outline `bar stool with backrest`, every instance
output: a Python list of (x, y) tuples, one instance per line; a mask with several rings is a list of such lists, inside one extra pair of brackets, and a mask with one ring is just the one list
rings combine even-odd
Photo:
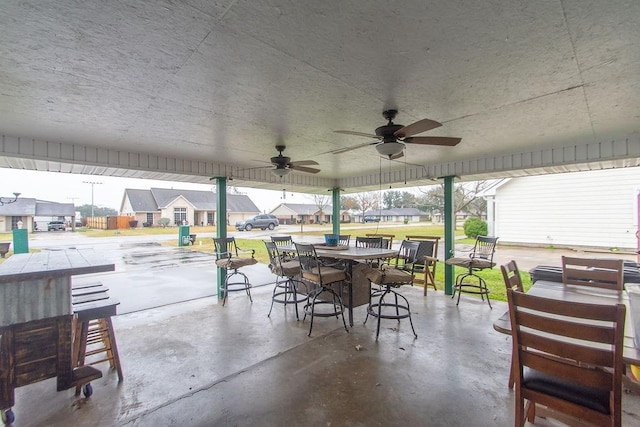
[[(468, 257), (456, 257), (445, 260), (446, 264), (466, 268), (466, 272), (458, 275), (454, 284), (452, 298), (458, 293), (457, 305), (459, 304), (461, 292), (479, 294), (484, 302), (485, 295), (489, 306), (491, 308), (489, 296), (490, 291), (484, 279), (477, 273), (485, 269), (491, 269), (495, 265), (493, 258), (498, 237), (477, 236), (474, 246)], [(477, 284), (466, 280), (470, 278), (476, 278)]]
[[(385, 248), (382, 236), (374, 237), (364, 237), (356, 236), (355, 248)], [(377, 268), (381, 264), (383, 260), (377, 259), (372, 259), (370, 260), (366, 260), (367, 265)]]
[(530, 423), (535, 423), (536, 405), (543, 406), (547, 417), (552, 417), (570, 425), (585, 424), (607, 426), (620, 426), (622, 414), (621, 405), (622, 400), (623, 348), (625, 315), (626, 309), (624, 304), (598, 304), (569, 302), (534, 296), (507, 288), (514, 351), (515, 379), (515, 426), (524, 426), (526, 417)]
[[(347, 279), (346, 271), (328, 266), (323, 266), (316, 253), (315, 249), (312, 244), (298, 243), (294, 243), (301, 272), (302, 282), (310, 284), (313, 287), (308, 294), (308, 300), (303, 308), (305, 313), (303, 321), (308, 314), (311, 318), (308, 336), (312, 335), (311, 334), (315, 317), (336, 317), (341, 316), (345, 330), (349, 333), (344, 316), (344, 305), (341, 297), (344, 284)], [(319, 307), (321, 311), (317, 311)]]
[[(520, 272), (517, 266), (516, 261), (512, 260), (506, 264), (501, 266), (501, 271), (506, 288), (507, 289), (512, 289), (520, 292), (524, 292), (521, 277)], [(510, 374), (509, 376), (508, 385), (509, 388), (513, 388), (515, 380), (515, 375), (514, 371), (515, 367), (513, 358), (513, 354), (512, 356)]]
[(408, 318), (415, 338), (418, 338), (412, 322), (410, 306), (407, 298), (394, 290), (404, 285), (411, 285), (414, 278), (412, 274), (389, 265), (385, 265), (380, 268), (369, 268), (364, 272), (365, 276), (371, 283), (379, 286), (379, 289), (372, 291), (370, 302), (367, 308), (367, 314), (364, 323), (365, 325), (370, 315), (377, 318), (376, 331), (376, 342), (379, 336), (381, 319), (395, 319), (399, 323), (401, 319)]
[(349, 246), (350, 242), (350, 235), (339, 235), (338, 245), (341, 246)]
[(271, 306), (268, 315), (269, 318), (275, 303), (279, 303), (285, 306), (291, 304), (295, 305), (296, 319), (299, 319), (298, 304), (307, 300), (307, 296), (299, 293), (297, 287), (297, 278), (300, 273), (300, 265), (298, 260), (285, 260), (279, 251), (277, 246), (274, 242), (264, 241), (270, 260), (269, 267), (272, 273), (277, 276), (272, 296)]
[(288, 235), (286, 236), (271, 236), (271, 240), (278, 248), (280, 254), (285, 261), (294, 258), (294, 252), (292, 252), (293, 244), (292, 236)]
[[(252, 301), (250, 290), (251, 286), (249, 279), (243, 272), (239, 271), (240, 268), (256, 264), (257, 260), (254, 258), (255, 250), (245, 251), (237, 246), (234, 237), (229, 237), (225, 238), (213, 238), (215, 247), (216, 266), (225, 270), (225, 276), (221, 291), (223, 294), (223, 306), (225, 305), (227, 298), (229, 292), (242, 291), (244, 290)], [(232, 282), (231, 280), (236, 276), (241, 276), (241, 281)]]

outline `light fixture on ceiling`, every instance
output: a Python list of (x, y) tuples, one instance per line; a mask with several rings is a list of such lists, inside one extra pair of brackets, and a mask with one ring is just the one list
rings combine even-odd
[(2, 206), (6, 204), (10, 204), (16, 202), (21, 193), (15, 192), (12, 194), (15, 196), (14, 199), (6, 199), (2, 197), (0, 197), (0, 206)]
[(386, 157), (391, 157), (396, 155), (402, 153), (402, 152), (406, 144), (399, 142), (384, 142), (376, 145), (375, 147), (379, 154)]
[(281, 178), (289, 174), (290, 170), (287, 168), (281, 168), (279, 167), (275, 169), (272, 169), (272, 173), (277, 176)]

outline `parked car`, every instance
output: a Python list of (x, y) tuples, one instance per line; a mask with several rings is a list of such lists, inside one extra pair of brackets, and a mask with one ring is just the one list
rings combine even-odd
[(50, 221), (47, 225), (48, 232), (49, 231), (65, 231), (66, 227), (65, 228), (65, 223), (62, 221)]
[(266, 214), (261, 214), (246, 219), (241, 221), (236, 222), (236, 229), (239, 231), (249, 231), (255, 228), (259, 228), (263, 230), (267, 229), (272, 230), (279, 225), (279, 221), (274, 215)]
[(365, 216), (363, 219), (364, 224), (365, 223), (372, 222), (380, 222), (380, 217), (378, 216)]

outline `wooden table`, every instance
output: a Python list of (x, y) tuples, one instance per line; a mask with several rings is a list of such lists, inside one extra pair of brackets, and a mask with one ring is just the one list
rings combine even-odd
[[(391, 258), (397, 256), (397, 251), (384, 248), (368, 248), (352, 247), (344, 248), (340, 247), (333, 249), (320, 244), (314, 246), (319, 257), (330, 258), (338, 260), (346, 260), (347, 272), (352, 279), (353, 275), (353, 266), (356, 261), (361, 261)], [(348, 311), (349, 325), (353, 327), (353, 283), (348, 282)], [(295, 246), (291, 247), (283, 247), (278, 249), (295, 253)]]
[[(640, 365), (640, 348), (635, 344), (634, 339), (633, 323), (630, 318), (630, 314), (629, 303), (626, 291), (620, 291), (603, 289), (571, 285), (564, 286), (562, 283), (549, 281), (537, 280), (528, 292), (528, 294), (541, 297), (562, 300), (561, 301), (599, 304), (611, 304), (624, 303), (627, 308), (626, 312), (623, 357), (625, 364)], [(509, 313), (507, 310), (499, 319), (494, 322), (493, 326), (495, 330), (502, 333), (511, 335), (511, 327)]]
[(13, 255), (0, 266), (0, 370), (0, 411), (14, 406), (14, 388), (57, 376), (57, 390), (61, 391), (100, 377), (100, 371), (88, 366), (74, 369), (72, 362), (72, 332), (71, 277), (75, 275), (114, 271), (115, 265), (100, 258), (93, 250), (67, 250)]

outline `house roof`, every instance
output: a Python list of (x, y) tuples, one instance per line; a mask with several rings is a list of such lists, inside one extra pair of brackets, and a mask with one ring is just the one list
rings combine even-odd
[(429, 214), (416, 208), (393, 208), (391, 209), (373, 210), (365, 212), (365, 215), (380, 216), (421, 216)]
[(0, 216), (75, 216), (75, 205), (71, 203), (59, 203), (55, 202), (38, 200), (34, 198), (24, 198), (20, 197), (16, 202), (0, 206)]
[[(299, 215), (312, 215), (318, 212), (319, 210), (318, 206), (314, 204), (304, 204), (286, 203), (282, 203), (275, 208), (270, 212), (274, 212), (277, 209), (281, 207), (286, 207), (294, 212)], [(327, 205), (324, 209), (325, 213), (330, 214), (332, 211), (332, 205)]]
[[(131, 203), (132, 209), (136, 212), (154, 212), (169, 205), (179, 197), (183, 197), (186, 200), (197, 210), (213, 211), (217, 209), (216, 194), (210, 191), (152, 188), (150, 190), (132, 189), (126, 189), (125, 193)], [(247, 195), (227, 194), (227, 209), (232, 212), (239, 212), (258, 213), (261, 211)]]

